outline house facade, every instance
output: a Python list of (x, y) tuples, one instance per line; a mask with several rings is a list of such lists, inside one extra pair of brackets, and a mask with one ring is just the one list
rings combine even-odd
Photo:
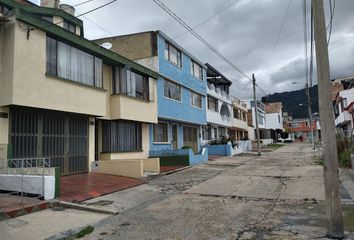
[(151, 124), (149, 128), (150, 138), (150, 156), (160, 156), (166, 154), (178, 153), (180, 149), (191, 148), (194, 154), (200, 154), (202, 151), (202, 126), (207, 124), (206, 113), (206, 99), (207, 93), (206, 70), (206, 66), (181, 47), (161, 31), (152, 31), (95, 40), (98, 43), (108, 42), (112, 44), (112, 50), (125, 56), (159, 73), (159, 77), (156, 83), (157, 90), (158, 118), (158, 124)]
[(304, 141), (305, 141), (311, 142), (312, 141), (311, 137), (312, 139), (311, 129), (314, 131), (314, 136), (316, 140), (317, 130), (317, 118), (313, 118), (313, 121), (310, 129), (309, 120), (308, 118), (299, 118), (297, 119), (292, 119), (291, 124), (290, 132), (294, 134), (295, 139), (301, 139)]
[(334, 98), (333, 104), (335, 117), (335, 123), (338, 133), (348, 137), (353, 137), (354, 121), (353, 109), (354, 101), (354, 79), (347, 79), (345, 82), (336, 83), (337, 87), (339, 83), (341, 87), (337, 93)]
[(265, 106), (261, 101), (257, 100), (257, 105), (255, 108), (254, 100), (246, 100), (244, 101), (247, 105), (248, 110), (249, 108), (249, 121), (252, 125), (254, 129), (254, 133), (255, 139), (257, 135), (256, 132), (256, 116), (258, 119), (258, 124), (260, 135), (260, 139), (270, 139), (270, 133), (266, 128), (266, 117)]
[[(232, 127), (229, 131), (229, 134), (231, 138), (235, 141), (246, 140), (253, 140), (254, 138), (251, 139), (249, 135), (248, 116), (248, 111), (247, 104), (238, 99), (234, 97), (232, 99), (233, 114)], [(252, 126), (252, 130), (253, 132), (253, 128)]]
[(274, 140), (272, 141), (277, 142), (278, 137), (283, 131), (283, 113), (282, 108), (283, 110), (282, 103), (280, 102), (275, 102), (271, 103), (265, 103), (265, 115), (266, 129), (270, 131), (270, 137)]
[(0, 8), (2, 15), (0, 25), (0, 136), (1, 156), (8, 159), (41, 158), (49, 158), (53, 167), (59, 167), (62, 175), (85, 173), (92, 170), (108, 173), (137, 177), (143, 176), (144, 166), (150, 166), (150, 170), (159, 171), (158, 159), (149, 159), (150, 141), (150, 123), (158, 123), (157, 110), (157, 94), (156, 85), (157, 73), (112, 51), (106, 49), (84, 38), (83, 22), (74, 16), (74, 8), (55, 6), (56, 1), (47, 1), (44, 7), (23, 5), (11, 0), (0, 0)]
[(203, 127), (203, 133), (202, 135), (204, 144), (214, 140), (215, 141), (228, 138), (229, 136), (228, 132), (232, 125), (232, 99), (230, 93), (230, 86), (233, 83), (217, 70), (209, 64), (205, 64), (207, 67), (207, 100), (207, 125)]

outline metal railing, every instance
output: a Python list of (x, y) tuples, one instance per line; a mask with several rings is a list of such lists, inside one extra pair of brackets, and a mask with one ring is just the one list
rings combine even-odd
[[(21, 196), (21, 203), (23, 203), (23, 198), (27, 193), (35, 195), (39, 197), (39, 198), (44, 197), (45, 181), (45, 176), (51, 174), (51, 162), (50, 158), (19, 158), (13, 159), (0, 160), (0, 174), (5, 175), (4, 177), (9, 179), (12, 183), (4, 182), (0, 182), (0, 190), (6, 191), (6, 194), (13, 195)], [(39, 176), (41, 180), (40, 184), (37, 183), (35, 186), (34, 183), (29, 181), (32, 176)]]

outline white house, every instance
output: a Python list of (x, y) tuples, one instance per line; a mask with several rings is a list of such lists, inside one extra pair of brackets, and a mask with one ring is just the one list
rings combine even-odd
[(233, 114), (232, 105), (232, 100), (230, 94), (230, 85), (233, 83), (208, 63), (204, 65), (208, 66), (207, 67), (207, 100), (207, 125), (203, 127), (203, 141), (204, 143), (208, 142), (212, 140), (219, 140), (224, 137), (227, 138), (228, 136), (228, 130), (232, 125), (232, 118)]
[(283, 130), (283, 118), (282, 103), (280, 102), (273, 102), (271, 103), (265, 103), (265, 116), (266, 128), (270, 133), (271, 138), (275, 141), (277, 141), (278, 137), (278, 133), (279, 135)]

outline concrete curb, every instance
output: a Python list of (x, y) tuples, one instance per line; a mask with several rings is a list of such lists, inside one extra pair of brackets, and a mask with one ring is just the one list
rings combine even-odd
[(79, 210), (92, 212), (97, 213), (107, 214), (111, 215), (115, 215), (119, 214), (119, 212), (113, 211), (97, 208), (90, 206), (79, 204), (67, 202), (61, 201), (59, 201), (58, 203), (58, 207), (59, 206), (66, 208), (74, 209)]
[(39, 211), (47, 209), (50, 207), (49, 203), (45, 201), (42, 202), (37, 204), (26, 205), (25, 207), (21, 208), (21, 207), (7, 211), (0, 211), (0, 221), (25, 215)]
[(144, 179), (148, 180), (152, 180), (159, 177), (168, 175), (182, 171), (190, 168), (194, 166), (187, 166), (185, 167), (184, 167), (172, 170), (165, 172), (160, 173), (156, 175), (149, 176)]

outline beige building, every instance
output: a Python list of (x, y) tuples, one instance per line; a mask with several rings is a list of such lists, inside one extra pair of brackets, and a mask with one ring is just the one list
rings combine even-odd
[(84, 38), (83, 24), (81, 20), (73, 16), (74, 9), (67, 5), (57, 6), (57, 1), (44, 1), (46, 8), (35, 6), (25, 6), (13, 0), (0, 0), (0, 158), (49, 158), (53, 166), (60, 167), (62, 175), (82, 173), (94, 170), (101, 172), (137, 177), (142, 177), (145, 171), (159, 172), (159, 159), (148, 159), (149, 145), (149, 123), (157, 123), (156, 79), (157, 73), (123, 57)]
[(245, 103), (238, 99), (234, 97), (233, 98), (232, 102), (233, 110), (233, 116), (232, 127), (233, 128), (229, 129), (229, 133), (230, 137), (237, 141), (250, 139), (249, 133), (248, 128), (249, 130), (248, 123), (248, 116), (247, 111), (248, 111), (246, 103)]

